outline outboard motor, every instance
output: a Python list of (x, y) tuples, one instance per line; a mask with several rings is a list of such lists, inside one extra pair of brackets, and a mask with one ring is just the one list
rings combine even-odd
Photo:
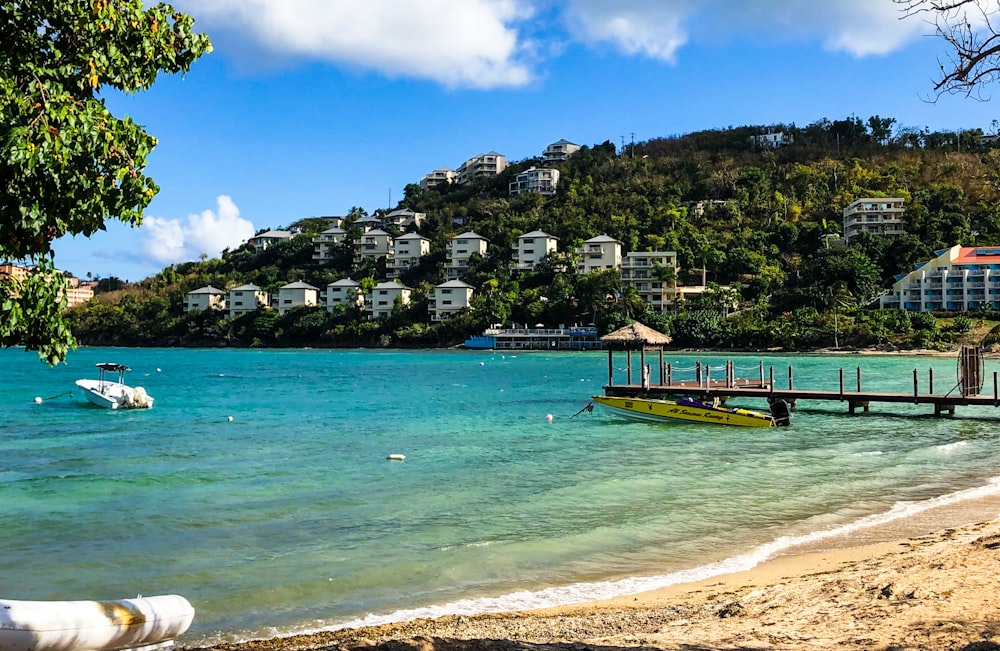
[(790, 408), (788, 403), (784, 400), (780, 398), (774, 398), (769, 400), (770, 410), (771, 415), (774, 420), (776, 426), (782, 427), (785, 426), (790, 426)]

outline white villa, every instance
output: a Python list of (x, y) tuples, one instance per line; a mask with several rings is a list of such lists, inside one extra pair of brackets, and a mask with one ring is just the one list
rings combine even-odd
[(549, 145), (543, 152), (543, 159), (546, 164), (565, 161), (574, 153), (580, 150), (580, 146), (561, 138), (560, 140)]
[(327, 262), (333, 258), (338, 246), (343, 243), (347, 235), (346, 231), (338, 226), (334, 226), (321, 232), (319, 236), (312, 238), (314, 249), (313, 260), (321, 262)]
[(757, 146), (765, 148), (776, 148), (793, 143), (793, 137), (789, 134), (782, 132), (772, 132), (754, 136), (754, 141)]
[(228, 317), (233, 318), (269, 305), (269, 299), (268, 294), (256, 285), (251, 283), (242, 285), (229, 290), (228, 297)]
[(622, 253), (623, 243), (607, 235), (602, 235), (586, 240), (581, 248), (576, 251), (580, 257), (577, 270), (581, 275), (604, 269), (619, 269), (622, 265)]
[(185, 305), (185, 311), (190, 312), (201, 311), (211, 309), (225, 309), (225, 304), (226, 292), (210, 285), (193, 290), (186, 294)]
[(446, 185), (456, 182), (457, 174), (454, 170), (447, 168), (440, 168), (430, 173), (423, 176), (419, 182), (419, 186), (424, 189), (431, 188), (440, 185)]
[(485, 154), (481, 154), (471, 158), (461, 165), (456, 172), (456, 182), (461, 185), (469, 183), (476, 179), (480, 178), (498, 176), (506, 167), (506, 157), (494, 151)]
[(446, 269), (448, 280), (454, 280), (459, 278), (466, 272), (471, 256), (476, 253), (484, 256), (488, 248), (488, 241), (474, 232), (470, 231), (451, 238), (450, 247), (447, 254)]
[(398, 228), (404, 230), (411, 226), (420, 226), (426, 217), (426, 213), (419, 213), (409, 209), (396, 209), (388, 213), (385, 217), (385, 222)]
[(536, 230), (519, 236), (517, 244), (513, 250), (513, 260), (510, 268), (515, 271), (530, 271), (548, 254), (557, 251), (559, 238), (540, 230)]
[(279, 289), (276, 300), (279, 313), (283, 314), (292, 309), (299, 307), (318, 305), (319, 289), (307, 283), (301, 281), (297, 281), (282, 286)]
[(428, 310), (432, 321), (443, 321), (458, 312), (469, 307), (474, 291), (472, 286), (459, 280), (452, 280), (436, 286), (429, 296)]
[(364, 295), (361, 292), (360, 283), (350, 278), (345, 278), (333, 282), (327, 285), (324, 299), (326, 308), (328, 312), (333, 312), (337, 306), (342, 305), (348, 308), (359, 308), (364, 307), (365, 303)]
[(290, 231), (280, 230), (269, 230), (265, 232), (251, 237), (248, 241), (253, 247), (255, 251), (259, 253), (265, 250), (270, 246), (284, 240), (290, 239), (293, 235)]
[(939, 310), (964, 311), (983, 309), (1000, 309), (1000, 247), (962, 247), (957, 245), (949, 248), (936, 251), (936, 257), (920, 265), (909, 273), (898, 276), (890, 291), (879, 299), (879, 307), (919, 311)]
[(524, 193), (537, 193), (546, 196), (555, 195), (559, 177), (559, 170), (555, 169), (532, 167), (516, 176), (514, 181), (509, 184), (509, 195), (514, 196)]
[(391, 256), (393, 252), (393, 239), (392, 235), (381, 229), (373, 229), (366, 232), (355, 245), (355, 253), (354, 260), (356, 264), (367, 258), (378, 258)]
[(352, 225), (359, 227), (366, 233), (372, 230), (381, 228), (382, 222), (380, 218), (374, 215), (365, 215), (358, 218), (352, 222)]
[[(675, 252), (657, 252), (631, 252), (626, 254), (622, 262), (621, 275), (623, 285), (632, 286), (643, 300), (652, 307), (662, 313), (673, 305), (677, 291), (676, 274), (678, 270), (677, 256)], [(674, 280), (668, 282), (657, 277), (657, 267), (672, 269), (674, 273)]]
[(905, 233), (905, 228), (903, 198), (862, 198), (854, 201), (843, 209), (843, 236), (845, 243), (849, 243), (851, 238), (862, 232), (889, 237), (894, 237)]
[(397, 278), (409, 268), (418, 264), (421, 257), (429, 253), (431, 240), (416, 233), (407, 233), (395, 239), (393, 245), (393, 253), (387, 258), (386, 273), (387, 278), (391, 280)]
[(409, 304), (411, 288), (394, 281), (386, 281), (375, 286), (366, 305), (366, 310), (372, 319), (383, 319), (391, 316), (397, 297), (403, 305)]

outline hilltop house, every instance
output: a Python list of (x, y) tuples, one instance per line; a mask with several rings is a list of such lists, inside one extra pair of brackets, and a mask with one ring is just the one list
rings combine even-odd
[(279, 288), (276, 300), (277, 303), (276, 308), (281, 314), (285, 314), (289, 310), (299, 307), (318, 306), (319, 289), (305, 282), (298, 281), (284, 285)]
[(324, 300), (327, 311), (333, 312), (337, 306), (343, 305), (348, 308), (358, 308), (363, 307), (365, 303), (363, 294), (361, 292), (360, 283), (350, 278), (345, 278), (333, 282), (327, 285), (325, 298)]
[(428, 311), (432, 321), (442, 321), (465, 309), (469, 308), (474, 291), (472, 286), (459, 280), (452, 280), (447, 282), (437, 285), (428, 297)]
[(185, 305), (185, 311), (190, 312), (201, 311), (211, 309), (225, 309), (225, 302), (226, 292), (210, 285), (190, 291), (186, 294)]
[(366, 309), (371, 319), (383, 319), (391, 316), (397, 297), (403, 305), (409, 304), (411, 288), (394, 281), (386, 281), (375, 286), (367, 302)]
[(517, 244), (514, 248), (511, 269), (515, 271), (531, 271), (548, 254), (557, 251), (559, 238), (540, 230), (536, 230), (519, 236)]
[(488, 248), (488, 241), (474, 232), (470, 231), (456, 236), (451, 239), (446, 262), (446, 269), (448, 280), (455, 280), (464, 275), (467, 270), (469, 261), (473, 254), (485, 255)]
[(580, 259), (577, 270), (581, 275), (604, 269), (617, 269), (621, 267), (623, 242), (606, 235), (600, 235), (585, 241), (582, 247), (577, 250)]
[(251, 283), (242, 285), (229, 290), (228, 297), (228, 317), (233, 318), (269, 305), (269, 298), (267, 293), (256, 285)]

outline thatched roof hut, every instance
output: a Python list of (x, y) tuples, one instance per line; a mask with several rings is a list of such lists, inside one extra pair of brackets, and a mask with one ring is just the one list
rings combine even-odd
[(672, 338), (638, 322), (634, 322), (628, 325), (600, 338), (607, 348), (624, 349), (634, 350), (632, 349), (658, 348), (670, 343)]

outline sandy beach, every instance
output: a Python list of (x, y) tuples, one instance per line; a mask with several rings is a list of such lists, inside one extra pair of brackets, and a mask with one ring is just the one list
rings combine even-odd
[(213, 647), (218, 651), (296, 651), (304, 649), (366, 649), (438, 651), (537, 649), (571, 649), (575, 651), (605, 651), (625, 647), (682, 651), (772, 649), (961, 649), (967, 651), (1000, 650), (1000, 521), (993, 520), (891, 542), (809, 552), (777, 558), (748, 571), (606, 601), (534, 611), (450, 617)]

